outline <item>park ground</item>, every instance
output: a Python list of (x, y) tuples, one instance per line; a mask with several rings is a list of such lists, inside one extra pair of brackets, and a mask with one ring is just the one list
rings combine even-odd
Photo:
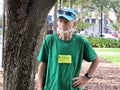
[[(120, 90), (120, 67), (117, 66), (113, 64), (102, 58), (101, 59), (97, 69), (94, 74), (92, 79), (85, 85), (84, 90)], [(90, 65), (89, 63), (85, 62), (83, 64), (82, 74), (83, 72), (84, 74), (87, 69), (88, 65)]]
[[(93, 78), (89, 80), (89, 82), (85, 85), (83, 90), (120, 90), (120, 67), (117, 66), (109, 62), (102, 58), (101, 59), (99, 65), (93, 76)], [(88, 67), (90, 64), (90, 63), (84, 61), (83, 63), (83, 67), (81, 73), (82, 74), (83, 74), (87, 71)], [(4, 72), (0, 71), (0, 90), (3, 90), (3, 73)]]

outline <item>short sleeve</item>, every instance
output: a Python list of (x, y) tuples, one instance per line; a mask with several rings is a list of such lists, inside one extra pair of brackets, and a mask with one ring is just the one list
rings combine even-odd
[(84, 54), (83, 59), (89, 62), (90, 62), (96, 59), (97, 55), (90, 43), (87, 41), (85, 41), (84, 48)]
[(41, 60), (42, 62), (47, 63), (48, 59), (48, 47), (46, 43), (46, 40), (44, 40), (40, 49), (37, 59), (40, 63)]

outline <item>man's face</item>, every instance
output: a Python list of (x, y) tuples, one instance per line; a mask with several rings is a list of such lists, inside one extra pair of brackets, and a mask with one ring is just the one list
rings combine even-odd
[(74, 22), (72, 21), (70, 21), (62, 17), (61, 16), (58, 20), (58, 27), (59, 29), (64, 31), (69, 30), (73, 27), (74, 23), (73, 25)]

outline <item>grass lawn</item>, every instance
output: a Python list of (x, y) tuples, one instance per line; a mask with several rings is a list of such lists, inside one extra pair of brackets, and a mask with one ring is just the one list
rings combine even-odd
[(119, 52), (120, 54), (120, 48), (93, 48), (98, 52)]
[(112, 63), (117, 65), (120, 66), (120, 48), (94, 48), (95, 50), (98, 54), (99, 55), (104, 58), (108, 61), (112, 62)]

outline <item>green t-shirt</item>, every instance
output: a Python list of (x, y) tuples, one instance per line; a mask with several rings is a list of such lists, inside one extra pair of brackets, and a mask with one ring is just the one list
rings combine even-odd
[(80, 36), (73, 34), (73, 36), (71, 40), (66, 40), (68, 41), (62, 40), (60, 39), (57, 34), (51, 34), (53, 35), (48, 35), (44, 41), (40, 50), (40, 52), (38, 56), (38, 61), (39, 61), (43, 62), (47, 64), (46, 76), (44, 90), (80, 90), (82, 89), (77, 89), (72, 86), (73, 80), (72, 82), (72, 78), (76, 77), (78, 76), (80, 72), (81, 66), (83, 59), (89, 62), (94, 61), (96, 57), (96, 53), (95, 52), (91, 46), (89, 42)]

